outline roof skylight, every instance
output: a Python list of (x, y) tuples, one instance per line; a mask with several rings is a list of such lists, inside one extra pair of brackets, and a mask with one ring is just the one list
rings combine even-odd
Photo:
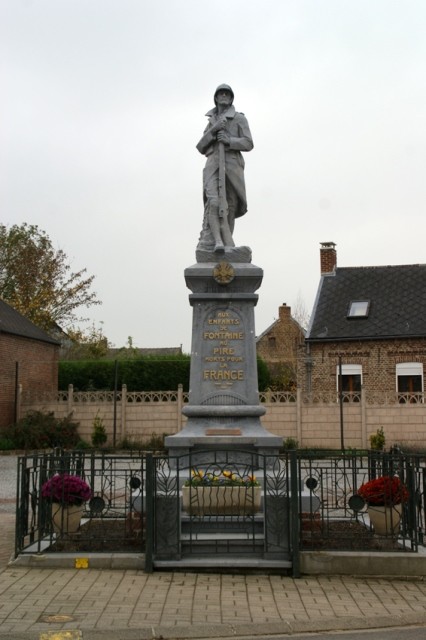
[(369, 312), (370, 300), (359, 300), (357, 301), (351, 301), (348, 312), (347, 317), (350, 318), (355, 318), (368, 317)]

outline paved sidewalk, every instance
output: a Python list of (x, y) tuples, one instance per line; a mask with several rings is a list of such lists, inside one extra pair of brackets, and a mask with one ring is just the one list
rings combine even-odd
[(15, 539), (15, 514), (4, 512), (4, 511), (0, 500), (0, 568), (6, 566), (11, 558), (14, 551)]
[(66, 638), (130, 640), (152, 638), (168, 640), (174, 638), (221, 638), (310, 631), (372, 628), (415, 624), (426, 625), (426, 580), (393, 580), (352, 577), (305, 577), (298, 579), (276, 575), (232, 575), (159, 572), (148, 574), (138, 570), (46, 569), (6, 566), (14, 547), (14, 507), (9, 499), (1, 498), (0, 504), (0, 638), (37, 640)]
[(426, 624), (426, 582), (414, 581), (336, 577), (308, 577), (297, 579), (275, 575), (238, 575), (167, 573), (146, 574), (142, 571), (24, 569), (11, 566), (0, 573), (0, 638), (20, 633), (20, 637), (43, 638), (42, 632), (65, 630), (82, 630), (82, 637), (125, 638), (204, 638), (281, 633), (312, 630), (369, 628), (415, 624)]

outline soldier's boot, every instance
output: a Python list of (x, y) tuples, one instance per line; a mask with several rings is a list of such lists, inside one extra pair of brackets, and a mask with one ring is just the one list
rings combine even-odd
[(221, 226), (220, 226), (218, 213), (209, 213), (209, 225), (215, 242), (215, 246), (214, 251), (217, 252), (224, 252), (225, 248), (222, 238), (221, 231)]
[(225, 245), (226, 246), (233, 247), (236, 245), (235, 244), (233, 240), (231, 231), (228, 223), (228, 219), (226, 218), (222, 218), (221, 221), (220, 225), (221, 231), (221, 236)]

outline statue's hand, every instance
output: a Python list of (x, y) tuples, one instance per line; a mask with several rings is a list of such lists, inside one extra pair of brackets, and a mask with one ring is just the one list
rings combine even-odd
[(228, 134), (224, 131), (219, 131), (217, 135), (217, 140), (220, 142), (224, 143), (225, 145), (229, 145), (230, 143), (230, 138)]
[(224, 129), (226, 127), (226, 123), (227, 123), (226, 117), (222, 117), (224, 118), (219, 119), (212, 127), (210, 131), (215, 134), (220, 131)]

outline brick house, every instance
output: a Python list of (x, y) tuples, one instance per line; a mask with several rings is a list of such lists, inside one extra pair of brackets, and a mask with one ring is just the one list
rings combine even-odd
[(6, 303), (0, 299), (0, 426), (5, 426), (14, 422), (16, 418), (16, 395), (18, 391), (18, 385), (22, 385), (24, 390), (39, 391), (52, 391), (57, 390), (58, 374), (59, 343), (44, 332)]
[(320, 253), (321, 277), (309, 327), (306, 335), (305, 352), (299, 365), (299, 384), (303, 391), (313, 394), (321, 392), (337, 394), (341, 374), (343, 392), (347, 400), (359, 400), (361, 388), (366, 392), (388, 392), (391, 402), (423, 401), (424, 383), (424, 370), (426, 363), (426, 265), (407, 265), (360, 267), (337, 267), (337, 255), (334, 242), (321, 244)]
[(295, 319), (291, 316), (291, 307), (284, 303), (279, 307), (278, 314), (278, 319), (273, 322), (256, 340), (256, 347), (257, 355), (263, 359), (268, 367), (275, 384), (286, 390), (294, 390), (297, 383), (297, 372), (298, 352), (304, 341), (304, 330)]

